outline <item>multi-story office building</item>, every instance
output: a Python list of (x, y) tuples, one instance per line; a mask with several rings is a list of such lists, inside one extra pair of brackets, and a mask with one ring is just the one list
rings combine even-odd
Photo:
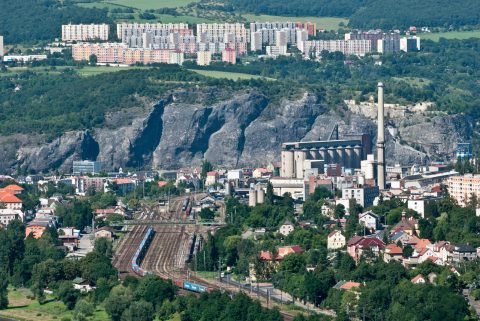
[(309, 36), (316, 36), (317, 30), (317, 28), (316, 23), (308, 22), (297, 22), (296, 24), (296, 28), (306, 30)]
[(400, 51), (400, 39), (389, 38), (387, 39), (379, 39), (377, 42), (376, 52), (384, 54), (387, 53), (391, 53)]
[(180, 64), (183, 63), (184, 57), (184, 53), (177, 49), (156, 49), (128, 48), (125, 44), (113, 43), (89, 44), (84, 43), (80, 44), (76, 44), (72, 46), (72, 56), (75, 61), (89, 60), (90, 55), (96, 55), (98, 63), (114, 63), (131, 65), (138, 63), (148, 64), (155, 63)]
[(198, 42), (241, 42), (248, 43), (248, 32), (243, 23), (215, 23), (209, 24), (203, 23), (201, 24), (197, 24), (197, 32)]
[(222, 61), (225, 62), (232, 64), (236, 64), (236, 53), (235, 49), (227, 48), (226, 49), (222, 51)]
[(206, 66), (210, 64), (212, 55), (210, 51), (198, 51), (197, 54), (197, 65), (202, 66)]
[(142, 38), (144, 33), (148, 33), (154, 36), (167, 36), (171, 33), (177, 33), (182, 36), (193, 35), (193, 30), (189, 28), (188, 24), (182, 23), (171, 23), (167, 24), (159, 23), (118, 23), (117, 26), (117, 36), (119, 40), (123, 43), (128, 44), (133, 43), (137, 47), (141, 47), (144, 45), (138, 43), (142, 41), (137, 38)]
[(62, 25), (62, 41), (85, 41), (96, 40), (107, 41), (109, 37), (109, 24), (70, 24), (66, 25)]
[(291, 22), (252, 22), (254, 23), (250, 23), (250, 31), (253, 32), (260, 30), (265, 30), (265, 29), (269, 30), (290, 29), (296, 29), (297, 27), (295, 23)]
[(73, 164), (73, 175), (91, 174), (95, 174), (100, 172), (102, 168), (102, 167), (100, 162), (94, 161), (82, 160), (84, 161), (74, 161)]
[(413, 36), (415, 37), (404, 37), (400, 39), (400, 50), (405, 52), (420, 51), (421, 47), (421, 41), (419, 37)]
[(380, 30), (372, 30), (374, 31), (360, 32), (356, 32), (346, 33), (344, 37), (345, 37), (344, 40), (370, 40), (372, 43), (372, 50), (375, 51), (377, 50), (377, 46), (378, 40), (387, 39), (395, 39), (399, 41), (400, 37), (398, 33), (385, 33)]
[[(253, 42), (254, 33), (258, 43), (261, 39), (262, 44), (270, 45), (281, 46), (291, 44), (295, 44), (297, 40), (297, 30), (303, 30), (296, 27), (295, 23), (287, 22), (279, 22), (271, 23), (265, 22), (267, 23), (251, 23), (250, 25), (251, 37), (250, 41)], [(257, 44), (253, 45), (253, 43), (251, 47), (258, 48)], [(307, 41), (308, 37), (308, 31), (304, 30), (307, 34)]]
[(473, 195), (480, 199), (480, 175), (467, 174), (462, 176), (452, 176), (447, 179), (446, 184), (448, 189), (449, 195), (457, 201), (460, 206), (465, 206)]
[(4, 40), (3, 36), (0, 36), (0, 57), (3, 57), (5, 54), (4, 44)]
[(299, 44), (303, 43), (303, 42), (308, 40), (308, 35), (309, 37), (308, 31), (304, 29), (297, 29), (296, 32), (296, 45), (298, 49), (299, 45)]
[(346, 55), (351, 55), (364, 56), (368, 53), (372, 52), (372, 42), (369, 40), (319, 40), (315, 41), (305, 41), (299, 45), (299, 50), (306, 56), (310, 56), (311, 53), (314, 53), (318, 57), (322, 51), (335, 52), (341, 52)]
[(261, 51), (263, 48), (262, 32), (260, 31), (256, 31), (251, 33), (251, 37), (250, 41), (251, 51), (253, 52), (257, 51)]
[(342, 199), (355, 199), (358, 204), (365, 208), (373, 205), (373, 202), (378, 195), (379, 197), (379, 190), (378, 186), (365, 186), (361, 187), (346, 188), (342, 189)]
[(266, 52), (268, 56), (276, 57), (282, 55), (287, 55), (287, 46), (285, 45), (283, 46), (266, 46)]

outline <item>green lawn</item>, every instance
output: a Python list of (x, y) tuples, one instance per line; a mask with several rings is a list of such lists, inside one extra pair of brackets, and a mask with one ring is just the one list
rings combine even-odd
[(124, 21), (128, 22), (151, 23), (155, 22), (170, 23), (185, 23), (192, 24), (205, 23), (214, 22), (208, 19), (193, 16), (183, 15), (176, 16), (165, 14), (154, 14), (158, 19), (150, 20), (140, 19), (139, 14), (136, 13), (132, 15), (136, 18), (133, 20), (125, 19), (120, 15), (112, 15), (112, 18), (118, 22), (122, 22)]
[(348, 24), (348, 19), (332, 17), (294, 17), (278, 16), (262, 15), (246, 14), (241, 15), (251, 22), (273, 22), (280, 21), (303, 22), (315, 22), (317, 25), (317, 29), (336, 30), (340, 28), (340, 23)]
[[(49, 321), (60, 320), (63, 318), (71, 318), (72, 314), (65, 306), (62, 302), (54, 301), (52, 297), (47, 296), (47, 299), (51, 301), (41, 306), (36, 300), (32, 300), (27, 297), (32, 295), (29, 289), (16, 289), (18, 290), (9, 289), (9, 307), (5, 310), (0, 310), (0, 316), (3, 316), (13, 318), (17, 320), (34, 321)], [(110, 319), (102, 307), (98, 307), (91, 319), (97, 321), (107, 321)]]
[(208, 70), (199, 70), (189, 69), (189, 70), (194, 72), (208, 77), (217, 78), (222, 78), (232, 80), (238, 80), (259, 79), (264, 79), (273, 80), (275, 79), (262, 77), (261, 76), (243, 73), (229, 72), (220, 71)]
[(74, 69), (82, 76), (94, 76), (100, 74), (111, 72), (116, 72), (125, 70), (140, 69), (145, 69), (149, 67), (130, 66), (126, 67), (103, 66), (88, 66), (86, 67), (81, 68), (77, 69)]
[(117, 4), (122, 6), (126, 6), (143, 10), (153, 9), (166, 8), (172, 8), (181, 7), (193, 2), (195, 2), (198, 0), (109, 0), (108, 2), (113, 4)]
[(453, 39), (460, 39), (458, 40), (473, 38), (480, 38), (480, 30), (475, 30), (477, 31), (454, 31), (450, 32), (432, 33), (423, 33), (418, 35), (423, 39), (426, 39), (435, 41), (439, 41), (440, 38)]

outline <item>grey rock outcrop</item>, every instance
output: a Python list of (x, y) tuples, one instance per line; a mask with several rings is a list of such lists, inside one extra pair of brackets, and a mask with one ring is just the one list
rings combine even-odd
[[(120, 110), (108, 115), (105, 126), (88, 131), (69, 132), (50, 142), (45, 142), (42, 137), (0, 137), (0, 143), (5, 153), (0, 153), (0, 171), (5, 172), (14, 172), (19, 169), (29, 172), (46, 172), (58, 169), (69, 173), (74, 159), (96, 159), (102, 161), (106, 170), (128, 167), (178, 168), (183, 166), (198, 165), (204, 159), (231, 167), (247, 165), (255, 166), (278, 160), (281, 144), (288, 141), (327, 139), (334, 125), (338, 123), (340, 137), (364, 133), (369, 133), (374, 143), (376, 132), (376, 122), (360, 113), (356, 113), (340, 106), (334, 111), (323, 103), (320, 97), (307, 93), (295, 99), (274, 101), (257, 92), (218, 93), (214, 101), (215, 92), (200, 93), (192, 91), (172, 94), (153, 104), (146, 103), (136, 108)], [(444, 115), (432, 117), (417, 117), (410, 119), (396, 119), (390, 123), (397, 129), (393, 135), (387, 134), (387, 162), (391, 164), (397, 162), (407, 165), (421, 160), (440, 158), (453, 153), (457, 142), (465, 141), (473, 134), (471, 120), (461, 115)]]

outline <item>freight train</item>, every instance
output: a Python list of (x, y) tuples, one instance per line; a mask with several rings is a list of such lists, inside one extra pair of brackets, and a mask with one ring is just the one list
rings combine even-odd
[(147, 231), (143, 239), (135, 253), (135, 254), (132, 259), (131, 264), (132, 270), (137, 274), (141, 276), (151, 275), (152, 273), (141, 268), (141, 264), (154, 236), (155, 232), (151, 226)]
[(190, 201), (190, 198), (187, 197), (183, 202), (182, 206), (182, 210), (185, 211), (186, 211)]

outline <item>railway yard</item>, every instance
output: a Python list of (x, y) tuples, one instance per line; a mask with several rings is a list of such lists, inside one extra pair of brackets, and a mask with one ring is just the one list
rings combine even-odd
[[(187, 267), (187, 263), (198, 250), (202, 239), (208, 231), (216, 227), (195, 224), (195, 216), (191, 209), (192, 198), (189, 205), (184, 204), (186, 197), (178, 197), (170, 200), (169, 204), (162, 205), (158, 204), (153, 205), (143, 204), (133, 219), (140, 221), (154, 221), (158, 223), (151, 226), (147, 224), (141, 225), (129, 225), (125, 226), (126, 233), (116, 247), (113, 263), (118, 270), (121, 278), (130, 275), (141, 275), (154, 274), (166, 279), (173, 280), (181, 289), (196, 292), (203, 292), (212, 289), (218, 289), (234, 293), (242, 290), (234, 285), (223, 283), (215, 279), (203, 279), (189, 273)], [(263, 306), (270, 306), (265, 297), (245, 291), (249, 295), (260, 300)], [(293, 316), (289, 313), (281, 312), (285, 320), (292, 320)], [(153, 229), (153, 237), (146, 242), (145, 237)], [(190, 222), (190, 224), (181, 224), (177, 222)], [(203, 195), (199, 194), (196, 199), (200, 199)]]
[[(194, 224), (194, 218), (190, 208), (183, 207), (186, 197), (178, 197), (170, 200), (169, 204), (163, 205), (156, 204), (152, 205), (143, 204), (137, 213), (135, 219), (140, 221), (144, 220), (149, 222), (153, 220), (164, 223), (152, 226), (155, 233), (153, 238), (146, 251), (140, 265), (142, 269), (157, 275), (163, 278), (170, 279), (182, 277), (186, 275), (186, 262), (193, 251), (194, 247), (198, 248), (199, 244), (198, 240), (201, 232), (206, 232), (206, 229)], [(148, 225), (135, 225), (126, 227), (126, 235), (119, 243), (116, 249), (116, 254), (113, 260), (115, 266), (119, 271), (121, 277), (135, 272), (132, 269), (132, 259), (142, 242), (144, 236), (148, 229)], [(168, 222), (187, 221), (191, 219), (192, 225), (177, 224)], [(196, 198), (203, 197), (200, 193)]]

